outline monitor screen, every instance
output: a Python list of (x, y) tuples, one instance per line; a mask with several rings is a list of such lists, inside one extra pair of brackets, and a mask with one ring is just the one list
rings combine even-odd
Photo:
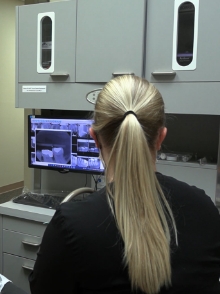
[(95, 174), (102, 174), (104, 170), (103, 165), (99, 158), (99, 149), (96, 147), (95, 142), (89, 134), (89, 129), (92, 123), (92, 119), (78, 118), (59, 118), (28, 115), (28, 140), (29, 146), (28, 150), (29, 160), (29, 167), (34, 168), (38, 168), (54, 170), (58, 170), (62, 172), (66, 172), (70, 171), (75, 172), (79, 172)]

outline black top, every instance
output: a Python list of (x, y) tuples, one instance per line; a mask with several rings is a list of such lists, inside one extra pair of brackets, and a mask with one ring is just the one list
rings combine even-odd
[[(34, 270), (29, 277), (32, 294), (58, 294), (84, 293), (82, 294), (101, 293), (128, 294), (132, 293), (130, 286), (127, 269), (123, 265), (122, 259), (123, 251), (123, 242), (118, 231), (106, 199), (105, 188), (97, 192), (89, 195), (86, 199), (79, 202), (62, 204), (57, 210), (45, 232), (35, 265)], [(204, 191), (188, 185), (173, 178), (157, 173), (157, 177), (172, 208), (176, 222), (178, 233), (178, 246), (176, 246), (173, 237), (171, 243), (172, 280), (172, 286), (168, 289), (162, 287), (160, 294), (168, 293), (189, 294), (220, 294), (220, 217), (217, 209), (209, 197), (205, 195)]]

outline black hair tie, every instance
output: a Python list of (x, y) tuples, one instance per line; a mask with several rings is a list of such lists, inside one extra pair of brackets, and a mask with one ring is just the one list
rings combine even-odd
[(130, 110), (126, 112), (125, 112), (123, 117), (123, 121), (127, 115), (132, 114), (137, 118), (137, 117), (136, 113), (131, 110)]

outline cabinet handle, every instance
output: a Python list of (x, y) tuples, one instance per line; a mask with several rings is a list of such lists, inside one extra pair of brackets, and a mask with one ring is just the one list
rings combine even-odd
[(112, 76), (115, 77), (125, 75), (134, 75), (134, 73), (129, 73), (123, 72), (125, 73), (112, 73)]
[(175, 76), (176, 74), (176, 72), (174, 71), (160, 72), (155, 72), (157, 71), (153, 72), (152, 71), (152, 75), (156, 77), (157, 76)]
[(22, 241), (23, 244), (32, 246), (37, 247), (41, 246), (40, 245), (39, 243), (34, 243), (27, 241)]
[(21, 267), (27, 270), (32, 271), (33, 271), (33, 267), (28, 266), (24, 265)]
[(69, 77), (69, 74), (67, 73), (53, 73), (49, 75), (53, 78), (54, 77), (61, 77), (65, 78)]

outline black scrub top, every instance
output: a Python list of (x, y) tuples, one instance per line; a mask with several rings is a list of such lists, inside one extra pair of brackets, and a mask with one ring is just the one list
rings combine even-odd
[[(45, 232), (33, 271), (29, 277), (31, 294), (70, 294), (74, 293), (89, 294), (96, 293), (121, 294), (142, 293), (142, 291), (132, 292), (127, 269), (123, 263), (123, 242), (109, 207), (106, 197), (105, 188), (99, 191), (89, 195), (86, 199), (72, 203), (64, 203), (60, 205)], [(202, 190), (156, 172), (158, 180), (173, 211), (178, 233), (178, 247), (172, 235), (171, 246), (172, 286), (168, 288), (162, 287), (159, 294), (192, 294), (220, 294), (220, 217), (217, 209), (210, 198)]]

